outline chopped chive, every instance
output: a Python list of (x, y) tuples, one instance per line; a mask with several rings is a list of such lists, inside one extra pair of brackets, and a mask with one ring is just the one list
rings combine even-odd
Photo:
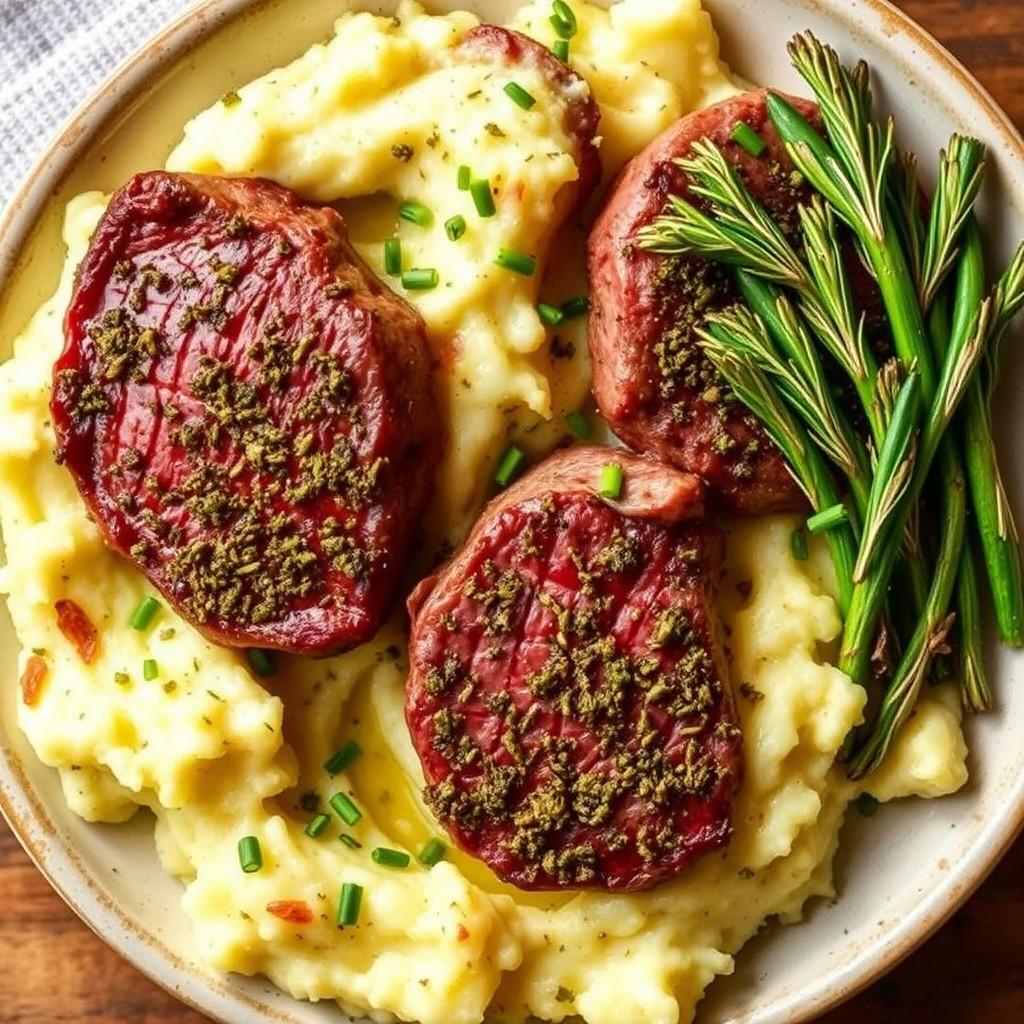
[(806, 561), (809, 555), (809, 551), (805, 532), (801, 529), (797, 529), (792, 532), (790, 540), (791, 553), (794, 559), (798, 561)]
[(324, 813), (319, 813), (310, 820), (305, 829), (305, 833), (311, 837), (316, 838), (323, 834), (330, 823), (330, 816)]
[(871, 817), (876, 813), (880, 805), (879, 801), (870, 794), (865, 792), (860, 794), (856, 800), (856, 806), (859, 813), (865, 817)]
[(565, 318), (564, 314), (560, 308), (542, 302), (537, 304), (537, 312), (542, 322), (547, 326), (557, 326), (563, 322)]
[(587, 296), (583, 295), (569, 299), (561, 305), (561, 311), (566, 319), (572, 319), (589, 313), (589, 300)]
[(419, 203), (412, 201), (404, 201), (399, 203), (398, 210), (399, 217), (408, 222), (416, 224), (422, 227), (429, 227), (433, 222), (434, 216), (431, 210)]
[(504, 92), (519, 106), (526, 111), (530, 109), (536, 104), (536, 99), (524, 88), (514, 81), (507, 83), (504, 87)]
[(847, 511), (845, 505), (839, 503), (817, 513), (807, 519), (806, 524), (807, 529), (810, 533), (815, 534), (837, 527), (847, 520)]
[(359, 918), (363, 889), (359, 884), (346, 882), (342, 885), (337, 914), (337, 923), (339, 927), (355, 925)]
[(578, 26), (576, 17), (570, 6), (563, 0), (554, 0), (553, 6), (553, 13), (549, 20), (557, 34), (564, 39), (570, 39), (577, 34)]
[(362, 848), (362, 844), (357, 841), (354, 837), (346, 833), (343, 833), (338, 836), (340, 841), (351, 849), (357, 850)]
[(324, 764), (324, 769), (332, 775), (339, 774), (360, 757), (362, 750), (358, 743), (350, 740), (341, 746)]
[(469, 191), (472, 175), (471, 168), (467, 165), (460, 165), (457, 172), (457, 183), (459, 191)]
[(431, 268), (413, 268), (402, 273), (401, 278), (402, 286), (407, 290), (430, 290), (436, 288), (439, 282), (438, 270)]
[(766, 142), (750, 125), (743, 121), (739, 121), (735, 124), (730, 133), (730, 138), (752, 156), (757, 157), (761, 155), (766, 147)]
[(371, 857), (374, 862), (383, 866), (398, 869), (403, 869), (409, 866), (410, 861), (410, 857), (408, 853), (387, 848), (378, 847), (372, 851)]
[(144, 680), (149, 681), (156, 679), (159, 674), (158, 664), (155, 659), (150, 658), (143, 661), (143, 676)]
[(275, 671), (275, 666), (271, 656), (268, 652), (257, 648), (248, 649), (247, 655), (248, 661), (251, 668), (256, 675), (261, 678), (267, 678), (273, 675)]
[(569, 52), (569, 41), (563, 38), (559, 38), (553, 42), (551, 49), (554, 55), (563, 62), (568, 62)]
[(469, 188), (474, 204), (479, 215), (485, 218), (493, 216), (497, 212), (489, 180), (485, 178), (473, 179), (470, 183)]
[(132, 628), (138, 631), (143, 631), (148, 628), (161, 608), (160, 603), (153, 596), (148, 596), (142, 601), (133, 614), (130, 620), (130, 624)]
[(621, 465), (617, 463), (610, 463), (603, 466), (600, 480), (599, 493), (604, 499), (615, 500), (619, 498), (622, 491), (624, 475)]
[(253, 873), (259, 871), (263, 865), (261, 846), (258, 838), (250, 835), (239, 840), (238, 849), (240, 865), (244, 873)]
[(402, 266), (402, 251), (400, 238), (390, 238), (385, 240), (384, 245), (384, 264), (385, 272), (391, 276), (397, 276), (401, 274)]
[(417, 859), (423, 866), (430, 867), (438, 863), (444, 856), (446, 852), (446, 847), (444, 843), (436, 838), (431, 838), (423, 847), (418, 854)]
[(344, 793), (339, 791), (329, 801), (330, 805), (342, 820), (349, 826), (353, 826), (362, 818), (362, 813), (352, 799)]
[(525, 276), (531, 276), (536, 271), (536, 261), (534, 257), (514, 250), (502, 248), (494, 261), (496, 265)]
[(592, 428), (590, 421), (580, 412), (575, 411), (568, 414), (565, 418), (566, 424), (572, 432), (578, 439), (583, 440), (587, 439), (591, 436)]
[(446, 221), (444, 225), (447, 237), (452, 241), (458, 241), (465, 233), (467, 225), (465, 219), (462, 215), (455, 215)]
[(525, 452), (516, 445), (510, 445), (503, 454), (494, 475), (495, 482), (502, 487), (506, 487), (519, 475), (526, 461)]

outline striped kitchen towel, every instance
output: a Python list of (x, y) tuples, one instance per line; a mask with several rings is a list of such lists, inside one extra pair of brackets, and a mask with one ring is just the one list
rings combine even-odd
[(92, 91), (123, 60), (194, 0), (0, 0), (0, 209), (7, 202), (31, 165), (71, 114)]

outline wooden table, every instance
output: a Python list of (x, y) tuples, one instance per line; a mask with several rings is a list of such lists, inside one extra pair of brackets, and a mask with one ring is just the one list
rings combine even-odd
[[(35, 870), (1, 821), (0, 826), (0, 1020), (9, 1024), (168, 1024), (205, 1024), (206, 1018), (184, 1008), (107, 948), (65, 906)], [(822, 1020), (826, 1024), (917, 1024), (1018, 1024), (1024, 1020), (1024, 838), (969, 903), (928, 944), (871, 989)], [(1011, 115), (1018, 126), (1024, 127), (1024, 0), (896, 0), (900, 5), (960, 57)]]

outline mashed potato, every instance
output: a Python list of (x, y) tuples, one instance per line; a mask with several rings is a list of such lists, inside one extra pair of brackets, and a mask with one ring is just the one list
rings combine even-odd
[[(24, 651), (44, 655), (51, 669), (37, 704), (19, 708), (20, 723), (42, 761), (59, 769), (70, 806), (89, 821), (123, 822), (142, 805), (153, 809), (161, 862), (185, 884), (183, 902), (203, 955), (221, 970), (264, 974), (299, 998), (336, 1000), (353, 1013), (445, 1024), (582, 1016), (590, 1024), (668, 1024), (690, 1020), (707, 984), (732, 970), (733, 954), (772, 915), (794, 922), (808, 897), (832, 894), (830, 866), (846, 806), (858, 791), (833, 768), (836, 751), (862, 714), (863, 693), (826, 660), (839, 624), (823, 549), (801, 564), (789, 555), (790, 519), (771, 517), (732, 526), (720, 607), (728, 629), (747, 763), (732, 843), (671, 883), (637, 894), (526, 894), (501, 884), (480, 864), (454, 851), (432, 869), (387, 870), (366, 856), (378, 844), (417, 851), (434, 830), (419, 800), (420, 772), (402, 720), (403, 653), (400, 625), (390, 624), (373, 643), (328, 662), (283, 661), (270, 681), (254, 680), (236, 653), (212, 646), (166, 610), (144, 634), (127, 627), (131, 612), (148, 591), (144, 577), (105, 548), (67, 473), (53, 463), (48, 387), (74, 273), (106, 198), (90, 193), (69, 204), (66, 221), (67, 260), (59, 290), (31, 321), (0, 373), (0, 516), (9, 559), (0, 578)], [(241, 103), (219, 104), (192, 121), (169, 163), (176, 169), (267, 175), (320, 201), (344, 201), (358, 247), (379, 271), (382, 239), (398, 231), (411, 264), (444, 265), (449, 286), (415, 296), (439, 353), (458, 338), (449, 396), (452, 438), (433, 521), (435, 537), (464, 528), (509, 428), (575, 408), (587, 387), (588, 369), (581, 354), (554, 367), (534, 307), (539, 290), (578, 284), (579, 262), (548, 279), (500, 276), (490, 263), (499, 242), (545, 253), (559, 190), (575, 178), (554, 100), (524, 114), (469, 68), (448, 68), (442, 56), (476, 21), (466, 13), (431, 18), (409, 3), (394, 21), (360, 14), (340, 19), (335, 39), (239, 91)], [(571, 57), (602, 107), (605, 169), (613, 168), (679, 116), (732, 90), (710, 21), (696, 0), (624, 0), (610, 12), (573, 0), (581, 27)], [(966, 778), (956, 699), (940, 688), (925, 698), (869, 790), (882, 799), (953, 792)], [(394, 197), (415, 198), (447, 215), (470, 212), (451, 181), (463, 161), (496, 181), (520, 177), (527, 197), (453, 248), (440, 230), (394, 222)], [(55, 627), (53, 602), (70, 596), (85, 609), (102, 634), (97, 661), (85, 667)], [(351, 831), (361, 849), (339, 843), (337, 822), (318, 840), (303, 834), (312, 811), (340, 790), (352, 794), (365, 816)], [(359, 926), (339, 931), (334, 922), (340, 884), (346, 880), (366, 887)], [(267, 913), (269, 901), (305, 900), (315, 913), (314, 923), (297, 928)], [(239, 871), (236, 840), (251, 833), (261, 840), (265, 866), (255, 875)], [(323, 761), (349, 738), (365, 752), (346, 774), (329, 777)], [(520, 11), (516, 23), (549, 43), (548, 4), (539, 2)], [(450, 110), (445, 98), (480, 88), (488, 109)], [(160, 676), (143, 680), (142, 659), (157, 659)], [(482, 128), (491, 117), (503, 119), (501, 137)], [(409, 161), (394, 159), (393, 145), (413, 147)], [(525, 163), (526, 150), (557, 154)]]

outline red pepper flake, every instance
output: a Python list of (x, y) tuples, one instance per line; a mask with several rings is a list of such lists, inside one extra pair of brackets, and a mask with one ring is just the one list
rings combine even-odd
[(41, 657), (33, 654), (28, 661), (20, 681), (23, 701), (26, 705), (31, 706), (37, 703), (44, 683), (49, 671), (48, 663)]
[(96, 659), (99, 643), (99, 636), (94, 626), (80, 606), (72, 600), (63, 599), (56, 602), (55, 606), (58, 626), (65, 637), (72, 643), (84, 663), (90, 664)]
[(269, 903), (266, 908), (268, 913), (286, 922), (296, 924), (310, 924), (314, 918), (313, 912), (307, 903), (303, 901), (284, 900)]
[(460, 942), (469, 939), (470, 934), (463, 924), (459, 923), (457, 930), (457, 938)]

